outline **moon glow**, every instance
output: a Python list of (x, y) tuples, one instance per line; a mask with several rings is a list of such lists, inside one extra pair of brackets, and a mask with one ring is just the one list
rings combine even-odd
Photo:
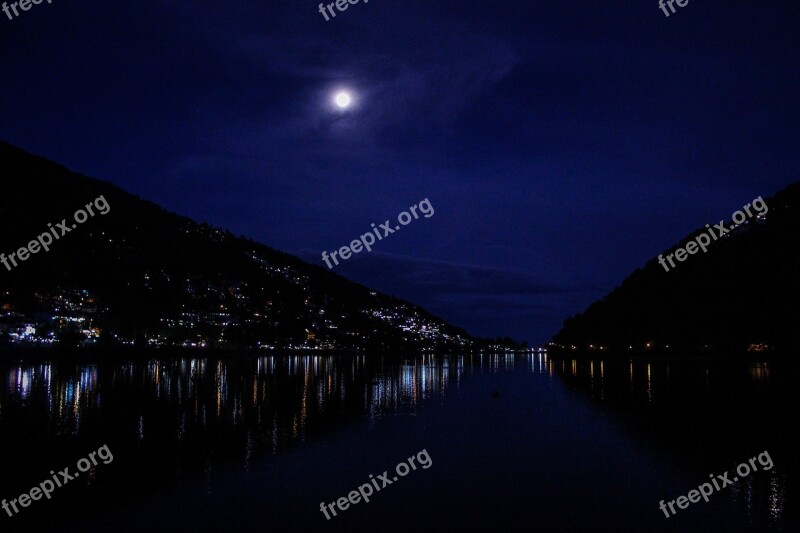
[(339, 91), (334, 97), (334, 102), (337, 107), (341, 109), (346, 109), (350, 106), (352, 102), (352, 98), (350, 94), (344, 91)]

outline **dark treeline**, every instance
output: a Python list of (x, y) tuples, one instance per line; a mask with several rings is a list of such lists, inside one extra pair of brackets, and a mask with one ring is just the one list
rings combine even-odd
[[(667, 272), (655, 258), (634, 272), (609, 294), (591, 305), (582, 313), (568, 319), (553, 341), (567, 350), (602, 349), (617, 352), (663, 351), (722, 352), (753, 350), (796, 352), (800, 347), (800, 216), (800, 183), (795, 183), (765, 201), (770, 209), (760, 221), (754, 216), (730, 233), (709, 244), (707, 253), (698, 252)], [(706, 229), (702, 228), (682, 240), (680, 247)], [(674, 247), (662, 255), (674, 252)]]

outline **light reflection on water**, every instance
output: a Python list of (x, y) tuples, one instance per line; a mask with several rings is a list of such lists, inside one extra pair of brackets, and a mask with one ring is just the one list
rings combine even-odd
[[(700, 458), (697, 474), (711, 473), (707, 457), (718, 459), (714, 464), (730, 471), (737, 465), (764, 451), (763, 442), (774, 442), (769, 450), (773, 457), (780, 451), (788, 452), (793, 425), (787, 425), (786, 414), (793, 410), (786, 402), (787, 395), (770, 381), (771, 364), (764, 361), (742, 363), (708, 360), (668, 361), (664, 360), (636, 360), (625, 358), (601, 360), (566, 359), (555, 365), (556, 372), (572, 390), (583, 392), (604, 411), (622, 412), (636, 424), (650, 426), (648, 436), (689, 462)], [(749, 519), (766, 509), (770, 523), (775, 526), (782, 526), (785, 512), (788, 475), (794, 465), (782, 465), (777, 462), (772, 469), (742, 479), (724, 490), (730, 492), (730, 499), (747, 512)]]
[[(60, 432), (79, 434), (82, 419), (86, 413), (101, 408), (101, 397), (121, 396), (119, 390), (136, 389), (140, 400), (175, 406), (181, 409), (178, 428), (183, 435), (189, 425), (208, 426), (210, 412), (217, 421), (226, 420), (236, 426), (246, 423), (246, 417), (254, 415), (257, 426), (278, 405), (291, 411), (289, 424), (293, 438), (301, 438), (309, 416), (342, 409), (344, 403), (358, 407), (371, 418), (418, 407), (433, 398), (445, 396), (452, 389), (458, 390), (466, 373), (500, 372), (520, 369), (549, 376), (569, 377), (570, 383), (584, 385), (592, 399), (603, 401), (607, 396), (609, 387), (618, 395), (618, 381), (607, 379), (605, 361), (562, 360), (554, 364), (544, 353), (521, 356), (501, 354), (448, 357), (426, 355), (389, 364), (382, 360), (368, 361), (366, 356), (347, 358), (346, 362), (334, 356), (263, 356), (242, 362), (193, 358), (119, 363), (104, 369), (102, 381), (97, 365), (58, 366), (52, 363), (18, 366), (8, 370), (0, 401), (0, 422), (4, 404), (28, 402), (45, 406), (49, 417), (56, 421)], [(642, 392), (647, 403), (653, 403), (662, 391), (670, 389), (670, 369), (668, 363), (634, 362), (627, 363), (629, 391), (633, 397)], [(748, 374), (755, 387), (769, 385), (769, 363), (749, 363)], [(137, 420), (139, 437), (144, 438), (145, 414), (139, 413)], [(704, 387), (709, 387), (709, 371), (706, 367)]]
[[(456, 356), (424, 355), (402, 359), (361, 356), (347, 357), (311, 355), (265, 356), (235, 359), (204, 357), (169, 358), (96, 364), (41, 363), (17, 365), (0, 374), (6, 377), (0, 388), (0, 431), (7, 435), (23, 432), (33, 418), (45, 454), (54, 446), (55, 438), (80, 438), (100, 434), (113, 443), (112, 450), (132, 448), (146, 461), (158, 461), (163, 470), (183, 475), (198, 471), (210, 480), (223, 457), (249, 471), (259, 455), (274, 454), (357, 420), (372, 428), (383, 418), (400, 413), (414, 413), (425, 405), (460, 392), (466, 382), (477, 375), (510, 372), (525, 372), (540, 375), (544, 383), (560, 383), (604, 409), (632, 413), (637, 424), (685, 408), (683, 397), (709, 399), (715, 413), (724, 413), (730, 404), (715, 404), (725, 386), (749, 399), (770, 388), (776, 371), (766, 362), (744, 363), (734, 371), (699, 362), (683, 365), (654, 360), (604, 359), (586, 360), (570, 359), (552, 360), (545, 354), (480, 354)], [(786, 505), (787, 475), (778, 463), (772, 470), (743, 480), (730, 488), (731, 498), (751, 512), (755, 504), (767, 509), (775, 524), (781, 523)], [(746, 460), (761, 449), (745, 452), (730, 451), (736, 461)], [(3, 466), (12, 469), (26, 458), (6, 459)], [(164, 448), (180, 451), (164, 457)], [(13, 453), (25, 454), (23, 443)], [(663, 435), (648, 435), (658, 441)]]
[[(244, 360), (215, 360), (207, 358), (190, 358), (117, 363), (100, 371), (98, 365), (61, 365), (54, 363), (20, 365), (8, 370), (0, 399), (0, 422), (8, 404), (37, 405), (44, 408), (60, 434), (80, 435), (82, 418), (103, 406), (101, 399), (121, 401), (127, 391), (136, 391), (139, 403), (150, 402), (172, 406), (180, 411), (177, 421), (178, 435), (184, 435), (190, 426), (206, 427), (213, 421), (225, 421), (234, 426), (265, 423), (284, 429), (289, 428), (292, 439), (302, 439), (310, 416), (323, 416), (327, 413), (360, 412), (372, 419), (419, 407), (434, 398), (447, 396), (451, 389), (458, 391), (466, 374), (524, 370), (553, 378), (559, 375), (575, 387), (583, 387), (592, 399), (600, 401), (620, 395), (619, 379), (609, 379), (605, 360), (561, 360), (554, 363), (543, 353), (518, 356), (507, 354), (483, 354), (447, 357), (426, 355), (391, 363), (360, 356), (343, 359), (332, 356), (266, 356)], [(631, 361), (627, 361), (628, 394), (650, 405), (671, 388), (670, 367), (666, 362)], [(751, 385), (756, 388), (769, 386), (770, 368), (767, 362), (748, 363), (747, 373)], [(136, 430), (140, 439), (145, 437), (147, 412), (136, 412)], [(702, 387), (709, 389), (709, 368), (703, 368), (704, 381)], [(288, 417), (276, 416), (276, 411), (288, 413)], [(268, 440), (275, 441), (274, 433)]]
[[(276, 434), (287, 429), (292, 439), (304, 439), (304, 431), (310, 417), (353, 410), (352, 405), (372, 419), (417, 407), (436, 397), (443, 397), (452, 389), (458, 390), (465, 373), (512, 371), (521, 363), (535, 372), (549, 372), (547, 359), (539, 356), (538, 367), (534, 365), (534, 354), (521, 359), (511, 354), (494, 354), (451, 357), (425, 355), (396, 363), (372, 362), (365, 356), (342, 358), (331, 356), (266, 356), (245, 360), (216, 360), (207, 358), (155, 359), (144, 362), (122, 362), (99, 369), (97, 365), (61, 365), (57, 363), (44, 363), (18, 366), (8, 371), (0, 396), (0, 423), (5, 406), (34, 404), (45, 408), (49, 418), (57, 422), (58, 434), (80, 435), (82, 419), (103, 407), (103, 402), (122, 401), (126, 392), (135, 392), (140, 404), (168, 405), (181, 410), (176, 422), (177, 435), (184, 436), (190, 426), (204, 428), (215, 422), (226, 422), (234, 426), (265, 423), (271, 428), (270, 443), (279, 440)], [(146, 438), (148, 412), (138, 411), (135, 420), (135, 431), (139, 439)]]

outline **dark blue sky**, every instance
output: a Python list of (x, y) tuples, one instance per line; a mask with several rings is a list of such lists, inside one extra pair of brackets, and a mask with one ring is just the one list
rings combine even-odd
[[(350, 278), (421, 305), (474, 334), (543, 342), (558, 330), (563, 319), (605, 294), (636, 268), (698, 226), (718, 221), (759, 195), (768, 196), (796, 179), (800, 138), (800, 3), (692, 0), (667, 19), (655, 2), (481, 1), (462, 2), (363, 0), (327, 23), (311, 1), (139, 2), (55, 0), (35, 6), (12, 21), (0, 14), (0, 138), (93, 177), (103, 178), (175, 212), (230, 229), (323, 266), (321, 252), (336, 249), (426, 197), (435, 208), (435, 216), (416, 221), (335, 269)], [(328, 98), (338, 86), (352, 89), (358, 105), (344, 113), (331, 111)]]

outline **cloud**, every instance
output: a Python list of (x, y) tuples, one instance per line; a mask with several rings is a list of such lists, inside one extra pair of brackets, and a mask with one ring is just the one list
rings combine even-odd
[[(575, 291), (550, 284), (542, 283), (529, 273), (511, 270), (453, 263), (374, 251), (367, 255), (355, 256), (335, 268), (336, 272), (347, 277), (375, 279), (384, 284), (390, 284), (400, 287), (414, 287), (419, 290), (434, 291), (441, 295), (460, 296), (528, 296), (533, 297), (548, 294), (561, 294)], [(312, 261), (318, 260), (320, 254), (308, 252), (301, 252)]]
[[(565, 287), (541, 282), (529, 273), (506, 269), (490, 268), (374, 251), (366, 255), (357, 255), (335, 267), (334, 272), (372, 288), (419, 305), (456, 326), (463, 327), (471, 334), (488, 337), (508, 335), (519, 340), (544, 341), (558, 329), (561, 319), (574, 305), (572, 301), (588, 289)], [(321, 265), (319, 253), (306, 250), (296, 254), (313, 263)], [(542, 318), (551, 316), (559, 317), (555, 321)], [(502, 330), (498, 330), (498, 322), (503, 324)]]

